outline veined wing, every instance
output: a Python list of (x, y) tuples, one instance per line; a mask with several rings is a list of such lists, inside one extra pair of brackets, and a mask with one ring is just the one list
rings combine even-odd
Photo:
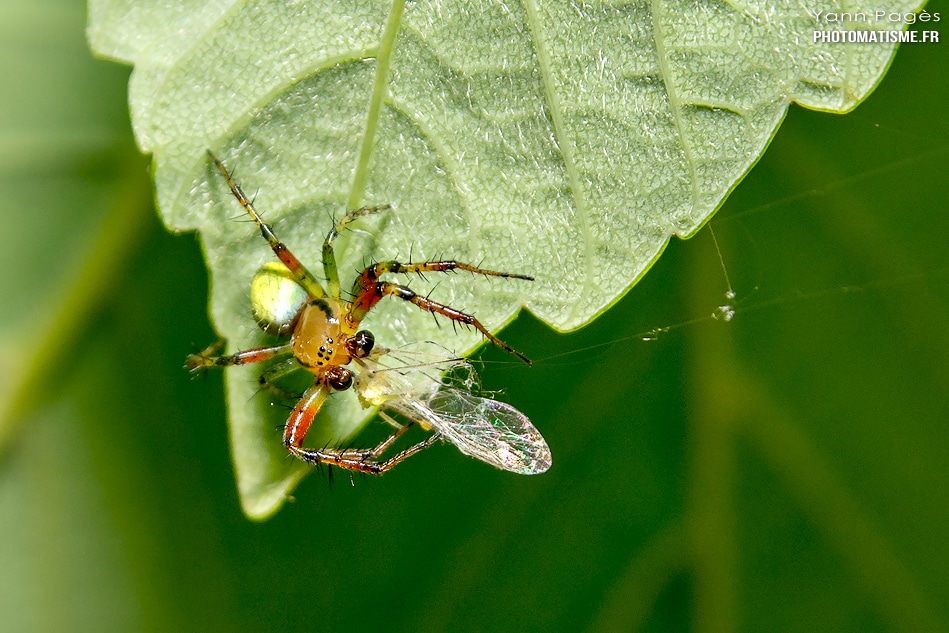
[(392, 403), (393, 408), (406, 415), (413, 417), (406, 408), (424, 416), (426, 422), (437, 430), (463, 453), (501, 469), (521, 474), (537, 474), (545, 472), (551, 465), (550, 449), (541, 434), (525, 415), (509, 404), (475, 395), (457, 388), (441, 385), (425, 397), (409, 401), (398, 399)]
[[(453, 369), (462, 376), (459, 384), (470, 389), (478, 389), (477, 374), (470, 364), (438, 346), (421, 344), (425, 351), (421, 353), (416, 345), (409, 355), (404, 349), (381, 355), (370, 364), (365, 364), (366, 369), (357, 380), (357, 389), (366, 403), (394, 410), (425, 427), (436, 430), (463, 453), (501, 469), (521, 474), (538, 474), (547, 471), (552, 463), (550, 449), (541, 434), (525, 415), (509, 404), (475, 395), (468, 390), (443, 383), (440, 374)], [(428, 362), (413, 367), (405, 362), (406, 358), (419, 358), (427, 355)]]

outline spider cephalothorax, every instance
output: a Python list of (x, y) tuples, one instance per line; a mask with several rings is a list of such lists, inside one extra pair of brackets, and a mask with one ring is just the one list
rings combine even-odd
[[(360, 397), (366, 405), (384, 406), (387, 401), (414, 405), (393, 408), (423, 426), (440, 432), (383, 462), (379, 457), (409, 426), (401, 426), (380, 445), (370, 450), (325, 448), (312, 449), (302, 446), (310, 425), (330, 393), (351, 388), (356, 384), (353, 366), (364, 371), (366, 376), (375, 376), (385, 351), (377, 350), (372, 332), (359, 329), (362, 321), (378, 302), (387, 296), (397, 297), (429, 312), (478, 329), (492, 343), (530, 364), (528, 359), (496, 338), (478, 319), (469, 314), (417, 294), (405, 286), (380, 279), (384, 274), (466, 271), (486, 276), (532, 280), (530, 277), (487, 270), (453, 260), (412, 263), (385, 261), (368, 266), (357, 278), (347, 299), (341, 292), (333, 244), (340, 232), (355, 219), (388, 208), (384, 206), (351, 211), (330, 230), (323, 244), (324, 287), (274, 234), (221, 162), (211, 152), (207, 152), (238, 201), (254, 221), (280, 262), (265, 263), (251, 282), (251, 304), (255, 319), (264, 331), (279, 337), (290, 335), (287, 343), (216, 356), (217, 345), (188, 358), (185, 365), (192, 371), (278, 359), (286, 359), (260, 375), (261, 386), (279, 391), (272, 383), (277, 377), (301, 368), (313, 373), (314, 381), (294, 406), (284, 429), (284, 443), (291, 453), (312, 464), (328, 464), (370, 473), (381, 473), (433, 443), (453, 416), (460, 418), (459, 426), (479, 427), (486, 440), (445, 433), (446, 437), (464, 451), (502, 468), (526, 473), (543, 472), (550, 464), (548, 447), (526, 417), (508, 405), (446, 386), (441, 393), (454, 395), (444, 411), (434, 410), (431, 403), (447, 400), (438, 393), (440, 381), (422, 374), (424, 389), (414, 396), (403, 392), (422, 388), (392, 379), (379, 377), (363, 381), (385, 396), (367, 397), (360, 391)], [(465, 362), (446, 354), (436, 354), (436, 359), (427, 365), (444, 371)], [(458, 441), (476, 445), (467, 450)], [(495, 432), (494, 425), (505, 430)], [(513, 440), (523, 440), (523, 447)]]

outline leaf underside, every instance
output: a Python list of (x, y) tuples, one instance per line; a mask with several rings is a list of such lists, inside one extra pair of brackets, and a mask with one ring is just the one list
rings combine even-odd
[[(540, 319), (563, 332), (582, 327), (625, 293), (658, 257), (670, 237), (694, 235), (761, 154), (791, 102), (836, 113), (850, 110), (874, 88), (891, 60), (895, 44), (814, 44), (815, 30), (829, 30), (798, 3), (691, 1), (593, 3), (425, 1), (389, 4), (375, 1), (143, 3), (137, 0), (91, 0), (89, 37), (97, 53), (134, 64), (129, 101), (141, 149), (154, 155), (158, 209), (170, 230), (200, 232), (212, 278), (211, 316), (230, 350), (258, 345), (264, 340), (249, 314), (248, 284), (258, 266), (274, 257), (206, 159), (207, 147), (220, 156), (282, 240), (319, 277), (321, 243), (333, 220), (350, 207), (391, 203), (393, 211), (357, 224), (337, 242), (344, 287), (368, 260), (454, 258), (497, 270), (533, 275), (536, 282), (456, 276), (411, 280), (413, 290), (477, 315), (491, 330), (499, 328), (525, 306)], [(274, 512), (308, 467), (288, 459), (276, 432), (287, 412), (256, 391), (259, 368), (229, 369), (227, 379), (233, 454), (244, 510), (258, 518)], [(480, 344), (477, 333), (438, 327), (429, 314), (392, 300), (375, 309), (364, 324), (387, 346), (429, 339), (461, 352)], [(368, 418), (350, 394), (336, 394), (312, 434), (314, 446), (349, 438)], [(859, 28), (898, 29), (901, 24), (871, 22)], [(811, 12), (840, 10), (829, 3), (807, 7)], [(911, 11), (915, 6), (901, 1), (892, 10)]]

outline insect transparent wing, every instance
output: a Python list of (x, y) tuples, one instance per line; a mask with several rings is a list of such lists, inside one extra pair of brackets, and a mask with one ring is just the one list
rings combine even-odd
[(538, 474), (547, 471), (551, 464), (551, 453), (546, 441), (526, 416), (509, 404), (473, 395), (462, 390), (443, 386), (430, 394), (424, 401), (430, 423), (463, 453), (501, 469), (521, 474)]
[[(419, 343), (377, 354), (374, 358), (358, 361), (365, 369), (357, 379), (357, 390), (366, 404), (390, 409), (410, 418), (425, 428), (436, 430), (463, 453), (501, 469), (521, 474), (540, 474), (551, 466), (551, 454), (546, 441), (525, 415), (508, 404), (475, 395), (470, 391), (480, 389), (477, 373), (468, 362), (455, 356), (448, 350), (433, 343)], [(446, 372), (452, 372), (452, 384), (445, 384), (441, 376)]]

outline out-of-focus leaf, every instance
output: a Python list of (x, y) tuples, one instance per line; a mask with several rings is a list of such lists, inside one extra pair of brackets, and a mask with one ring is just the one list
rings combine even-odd
[[(130, 137), (126, 100), (127, 70), (93, 59), (83, 36), (85, 15), (82, 4), (73, 0), (0, 1), (0, 184), (0, 444), (0, 586), (0, 609), (4, 631), (134, 630), (143, 620), (134, 579), (145, 566), (135, 569), (116, 547), (127, 535), (96, 502), (102, 497), (94, 473), (96, 460), (80, 423), (91, 411), (103, 416), (102, 393), (85, 392), (87, 408), (80, 412), (73, 397), (80, 389), (64, 388), (70, 377), (93, 378), (103, 366), (85, 362), (83, 341), (94, 314), (110, 302), (116, 282), (129, 274), (128, 263), (140, 245), (142, 229), (153, 213), (150, 180), (143, 160)], [(124, 364), (136, 368), (145, 362), (130, 348)], [(80, 587), (101, 586), (105, 593), (86, 592)], [(118, 420), (129, 412), (111, 413)], [(46, 601), (57, 595), (55, 607)]]
[[(24, 406), (38, 397), (38, 382), (72, 351), (71, 343), (106, 294), (138, 240), (141, 226), (149, 211), (149, 187), (143, 161), (137, 157), (127, 137), (128, 117), (118, 99), (128, 76), (121, 68), (107, 68), (93, 60), (75, 26), (83, 21), (82, 7), (70, 2), (47, 0), (28, 4), (9, 2), (0, 3), (0, 56), (5, 88), (0, 99), (0, 198), (3, 202), (4, 231), (0, 231), (0, 285), (3, 297), (0, 313), (0, 448), (9, 441)], [(115, 164), (126, 165), (116, 172)]]

